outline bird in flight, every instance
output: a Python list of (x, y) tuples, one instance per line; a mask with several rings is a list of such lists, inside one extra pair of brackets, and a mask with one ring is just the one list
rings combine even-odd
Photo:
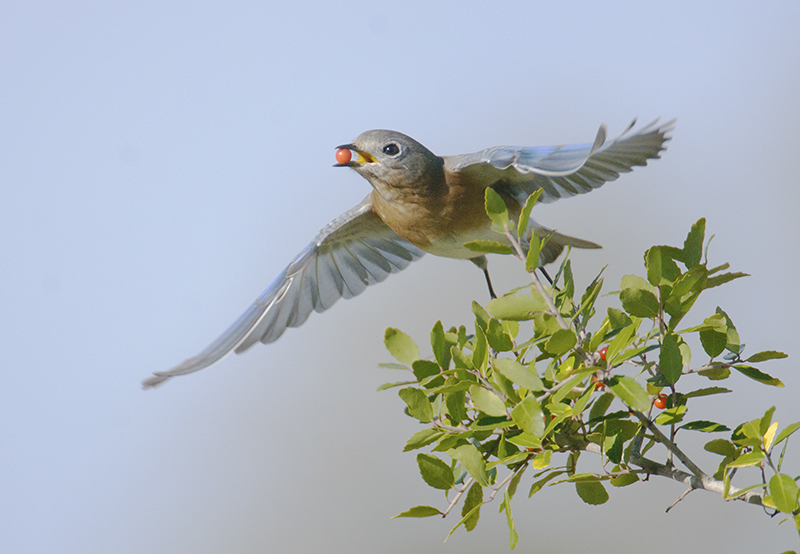
[[(175, 376), (189, 374), (211, 366), (231, 352), (242, 353), (258, 342), (273, 343), (289, 328), (302, 325), (313, 310), (321, 312), (331, 307), (339, 298), (351, 298), (428, 253), (439, 256), (470, 260), (483, 270), (493, 297), (485, 256), (463, 246), (468, 241), (487, 239), (502, 242), (503, 236), (493, 231), (484, 206), (485, 190), (491, 186), (505, 201), (513, 218), (518, 214), (529, 195), (542, 188), (540, 202), (548, 203), (566, 197), (589, 192), (660, 155), (676, 122), (655, 122), (634, 131), (635, 119), (621, 136), (606, 143), (606, 128), (601, 126), (593, 143), (544, 147), (497, 146), (474, 153), (439, 157), (415, 140), (397, 131), (373, 130), (362, 133), (351, 143), (337, 147), (337, 167), (350, 167), (369, 181), (373, 188), (363, 201), (325, 226), (242, 315), (221, 336), (199, 354), (166, 371), (159, 371), (143, 381), (143, 388), (153, 388)], [(540, 253), (539, 266), (555, 261), (565, 246), (580, 248), (601, 248), (595, 243), (553, 232)], [(532, 232), (543, 238), (552, 231), (531, 220), (526, 230), (518, 230), (521, 237)]]

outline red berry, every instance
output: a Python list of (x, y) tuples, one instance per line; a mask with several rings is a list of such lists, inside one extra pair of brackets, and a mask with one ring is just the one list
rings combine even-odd
[(599, 352), (600, 358), (604, 361), (606, 361), (606, 357), (608, 349), (608, 347), (603, 347)]
[(667, 395), (663, 393), (662, 393), (658, 395), (658, 396), (654, 401), (654, 406), (659, 409), (665, 409), (666, 407)]
[(337, 162), (341, 164), (345, 164), (351, 161), (352, 157), (351, 151), (348, 149), (338, 149), (336, 152), (336, 158)]

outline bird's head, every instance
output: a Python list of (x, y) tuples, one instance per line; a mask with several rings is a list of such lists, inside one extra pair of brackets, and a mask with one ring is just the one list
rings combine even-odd
[(370, 130), (359, 135), (352, 143), (338, 146), (338, 150), (349, 150), (358, 154), (358, 160), (340, 160), (335, 167), (351, 167), (368, 180), (379, 193), (391, 195), (394, 190), (411, 188), (419, 191), (436, 186), (443, 180), (443, 159), (437, 156), (417, 141), (399, 132), (388, 130)]

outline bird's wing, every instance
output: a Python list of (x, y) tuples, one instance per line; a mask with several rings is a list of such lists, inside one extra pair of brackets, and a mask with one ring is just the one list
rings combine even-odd
[(551, 202), (566, 197), (589, 192), (607, 182), (617, 179), (621, 173), (632, 171), (633, 166), (646, 165), (648, 159), (658, 158), (666, 143), (671, 138), (668, 134), (674, 129), (675, 119), (660, 125), (658, 120), (638, 130), (633, 130), (635, 119), (621, 136), (607, 143), (605, 126), (601, 126), (594, 143), (546, 147), (528, 147), (498, 146), (470, 154), (445, 157), (445, 170), (468, 174), (488, 186), (499, 184), (507, 192), (522, 202), (537, 189), (543, 189), (541, 202)]
[(167, 371), (156, 372), (142, 383), (144, 388), (154, 387), (173, 377), (201, 370), (217, 362), (232, 351), (241, 353), (257, 342), (270, 343), (278, 339), (287, 328), (301, 326), (313, 310), (321, 312), (329, 308), (340, 298), (350, 298), (359, 294), (369, 285), (383, 281), (389, 274), (398, 272), (423, 255), (423, 251), (398, 236), (373, 212), (368, 196), (364, 201), (324, 227), (310, 244), (302, 251), (234, 324), (202, 352)]

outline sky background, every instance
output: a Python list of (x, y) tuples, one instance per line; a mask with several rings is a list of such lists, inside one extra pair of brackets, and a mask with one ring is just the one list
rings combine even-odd
[[(485, 508), (478, 528), (441, 543), (457, 519), (391, 520), (392, 516), (416, 504), (446, 505), (443, 497), (420, 481), (413, 453), (400, 452), (416, 426), (394, 391), (374, 392), (398, 375), (376, 366), (392, 360), (381, 344), (385, 327), (401, 327), (424, 345), (434, 322), (471, 325), (470, 301), (487, 301), (482, 274), (466, 262), (427, 257), (385, 282), (286, 333), (280, 340), (145, 393), (139, 380), (202, 350), (238, 316), (324, 224), (360, 201), (370, 186), (352, 171), (332, 168), (335, 147), (372, 128), (397, 129), (445, 156), (501, 144), (544, 145), (592, 141), (601, 122), (614, 137), (633, 119), (679, 118), (674, 138), (663, 158), (592, 193), (536, 209), (537, 222), (604, 245), (604, 250), (574, 252), (573, 269), (584, 286), (607, 264), (605, 292), (616, 290), (622, 275), (642, 271), (642, 253), (650, 244), (681, 244), (693, 221), (706, 216), (712, 261), (753, 275), (705, 294), (693, 324), (723, 306), (751, 351), (779, 348), (791, 357), (762, 366), (787, 384), (780, 390), (734, 376), (735, 393), (708, 400), (692, 416), (732, 423), (761, 416), (772, 404), (782, 425), (800, 420), (797, 329), (800, 221), (797, 161), (800, 150), (800, 2), (403, 2), (380, 8), (378, 3), (47, 2), (6, 0), (0, 6), (0, 341), (5, 356), (0, 401), (0, 551), (10, 553), (488, 552), (507, 549), (507, 529), (497, 501)], [(602, 508), (584, 505), (570, 486), (552, 487), (527, 500), (528, 476), (513, 505), (521, 552), (668, 552), (749, 551), (778, 552), (799, 547), (796, 532), (752, 507), (697, 491), (665, 515), (664, 511), (685, 488), (663, 479), (616, 491)], [(527, 275), (510, 259), (490, 260), (497, 290), (525, 284)], [(710, 470), (719, 462), (695, 440), (689, 450)], [(797, 442), (790, 444), (788, 472), (799, 473)]]

